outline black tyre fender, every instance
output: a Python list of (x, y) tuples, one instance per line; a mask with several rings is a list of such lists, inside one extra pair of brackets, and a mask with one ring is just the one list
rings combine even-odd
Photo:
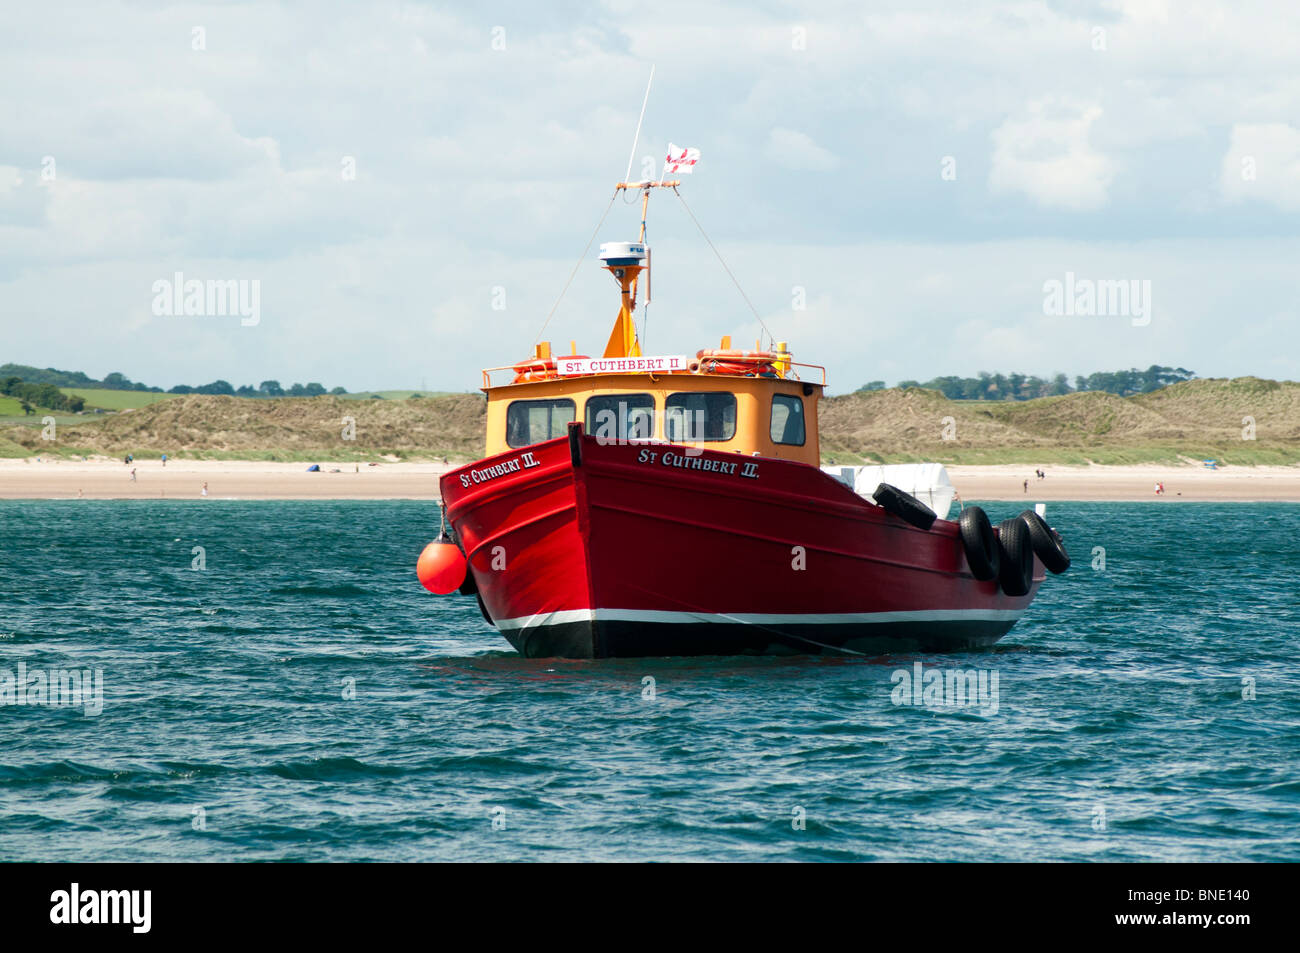
[(462, 595), (472, 595), (477, 594), (478, 590), (477, 583), (472, 571), (472, 567), (467, 564), (465, 579), (457, 591)]
[(1033, 551), (1048, 570), (1054, 574), (1060, 574), (1067, 570), (1071, 564), (1071, 560), (1058, 534), (1032, 509), (1027, 509), (1018, 517), (1026, 523)]
[(1034, 555), (1027, 522), (1017, 517), (1000, 522), (998, 529), (998, 537), (1000, 552), (999, 581), (1003, 592), (1010, 596), (1022, 596), (1028, 593), (1032, 584), (1033, 562)]
[(929, 530), (937, 518), (937, 514), (929, 507), (913, 496), (898, 488), (886, 483), (880, 483), (873, 494), (874, 501), (891, 514), (922, 530)]
[(961, 540), (967, 561), (974, 578), (981, 581), (992, 580), (998, 576), (1001, 560), (999, 541), (985, 512), (979, 506), (966, 506), (961, 512), (958, 522)]

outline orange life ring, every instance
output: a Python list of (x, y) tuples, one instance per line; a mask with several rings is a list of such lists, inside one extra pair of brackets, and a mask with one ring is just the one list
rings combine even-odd
[(702, 372), (743, 376), (756, 375), (775, 375), (773, 364), (779, 359), (775, 352), (708, 349), (698, 351), (699, 368)]
[[(526, 359), (516, 364), (511, 368), (517, 373), (512, 383), (523, 383), (559, 379), (555, 358), (544, 359)], [(564, 355), (568, 358), (587, 359), (587, 355)]]
[(778, 360), (778, 354), (770, 351), (751, 351), (737, 350), (703, 349), (697, 352), (697, 358), (701, 360), (718, 360), (736, 363), (771, 364)]
[(771, 367), (768, 365), (747, 364), (736, 362), (728, 362), (712, 360), (702, 362), (703, 373), (708, 373), (741, 376), (745, 376), (762, 373)]

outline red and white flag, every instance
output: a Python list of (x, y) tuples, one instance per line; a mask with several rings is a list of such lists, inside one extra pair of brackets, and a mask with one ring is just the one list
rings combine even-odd
[(665, 168), (665, 175), (691, 173), (700, 157), (700, 150), (692, 148), (680, 148), (674, 144), (670, 143), (668, 149)]

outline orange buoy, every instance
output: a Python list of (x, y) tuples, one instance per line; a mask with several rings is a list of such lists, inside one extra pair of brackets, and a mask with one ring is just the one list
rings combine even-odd
[(444, 538), (428, 544), (419, 556), (416, 569), (418, 578), (424, 587), (435, 594), (446, 595), (456, 591), (465, 580), (467, 571), (467, 560), (456, 544)]

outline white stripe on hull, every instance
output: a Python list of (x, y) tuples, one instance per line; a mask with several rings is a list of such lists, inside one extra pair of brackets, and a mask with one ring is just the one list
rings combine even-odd
[(580, 609), (557, 611), (494, 621), (500, 630), (528, 629), (546, 626), (595, 621), (612, 621), (672, 624), (709, 623), (765, 625), (831, 625), (912, 622), (957, 622), (961, 621), (1014, 622), (1020, 618), (1024, 610), (973, 609), (956, 609), (851, 613), (807, 613), (785, 614), (750, 613), (703, 613), (655, 610), (619, 609)]

